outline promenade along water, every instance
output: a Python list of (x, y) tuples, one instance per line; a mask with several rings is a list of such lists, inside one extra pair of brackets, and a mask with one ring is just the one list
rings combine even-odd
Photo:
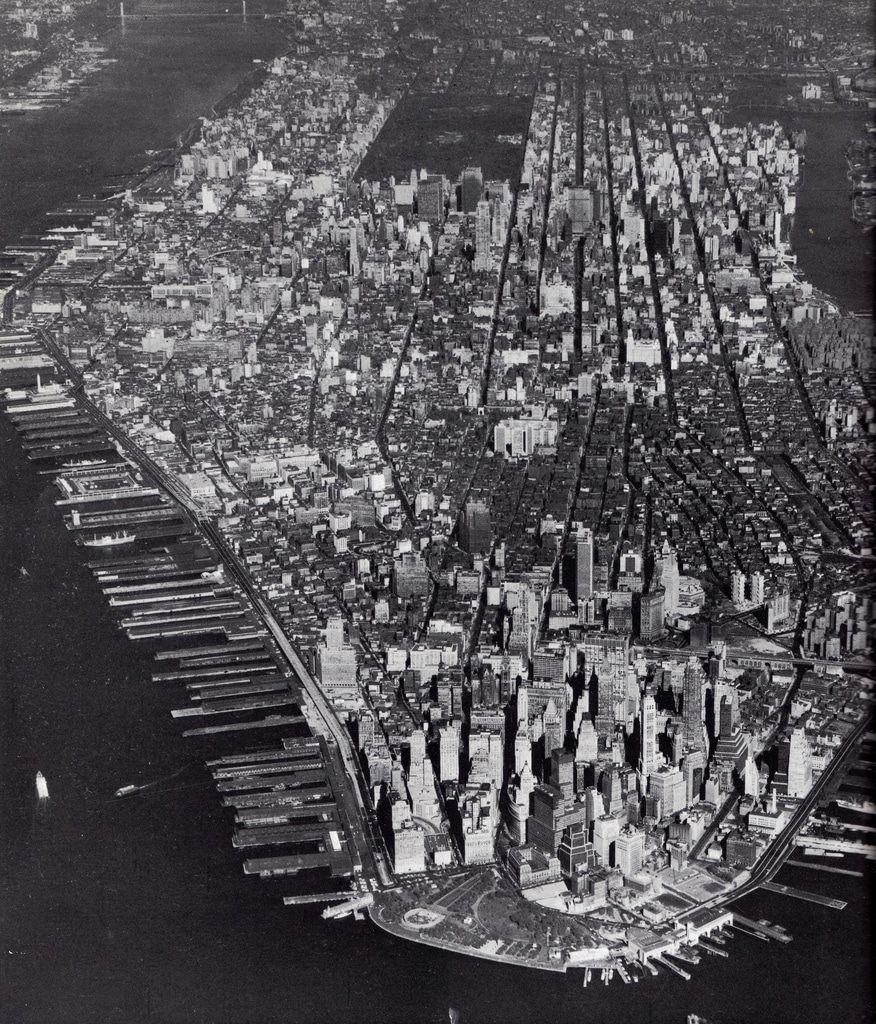
[[(322, 922), (319, 906), (282, 907), (280, 896), (307, 890), (304, 880), (269, 883), (243, 876), (226, 817), (199, 757), (169, 715), (177, 695), (150, 681), (152, 665), (116, 628), (106, 603), (53, 503), (58, 494), (25, 458), (9, 423), (0, 415), (0, 791), (4, 817), (0, 835), (0, 1020), (33, 1024), (312, 1022), (440, 1022), (451, 1005), (469, 1022), (637, 1024), (682, 1021), (692, 1011), (716, 1021), (867, 1021), (866, 880), (785, 869), (777, 880), (849, 901), (843, 912), (812, 906), (775, 893), (748, 897), (742, 912), (783, 924), (795, 938), (788, 947), (739, 936), (728, 943), (730, 958), (704, 958), (688, 983), (665, 971), (641, 984), (581, 987), (581, 974), (551, 975), (487, 963), (392, 938), (365, 921)], [(85, 193), (103, 181), (83, 162), (104, 143), (116, 147), (107, 166), (123, 171), (143, 148), (160, 148), (192, 118), (183, 113), (172, 123), (141, 109), (167, 102), (163, 89), (192, 116), (205, 111), (251, 67), (251, 36), (235, 49), (232, 24), (221, 22), (148, 27), (127, 29), (128, 56), (81, 100), (112, 114), (116, 123), (81, 120), (75, 103), (49, 116), (70, 139), (51, 148), (49, 132), (27, 160), (38, 181), (58, 180), (57, 193), (24, 192), (20, 202), (31, 204), (20, 224), (32, 223), (44, 207), (72, 197), (65, 180)], [(145, 793), (119, 800), (112, 794), (128, 781), (166, 779)], [(43, 808), (37, 805), (33, 779), (39, 769), (46, 775), (51, 796)], [(148, 124), (128, 135), (118, 130), (142, 115)], [(0, 222), (6, 224), (13, 201), (4, 193)], [(131, 88), (109, 96), (128, 74)], [(170, 72), (167, 78), (148, 70), (149, 62)], [(265, 37), (263, 56), (278, 43)], [(58, 152), (70, 165), (60, 174)]]

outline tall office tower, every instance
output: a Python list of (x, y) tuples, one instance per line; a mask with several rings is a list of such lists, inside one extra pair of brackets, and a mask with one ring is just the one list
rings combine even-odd
[(644, 861), (645, 847), (645, 835), (643, 831), (625, 826), (617, 838), (615, 844), (615, 860), (624, 877), (629, 877), (636, 874), (640, 871)]
[(682, 767), (685, 781), (687, 805), (695, 804), (700, 798), (704, 780), (706, 758), (703, 749), (696, 749), (686, 753)]
[(720, 737), (730, 736), (735, 731), (738, 726), (738, 710), (735, 698), (735, 694), (731, 695), (725, 694), (721, 699), (719, 710)]
[(600, 738), (609, 738), (613, 736), (615, 725), (614, 680), (614, 672), (603, 668), (598, 674), (596, 731)]
[(685, 669), (683, 689), (683, 744), (687, 750), (702, 749), (704, 745), (703, 732), (703, 689), (705, 682), (704, 674), (698, 661), (691, 659)]
[(748, 754), (743, 772), (744, 794), (756, 800), (760, 799), (760, 775), (753, 755), (753, 751), (749, 748)]
[(598, 738), (596, 730), (589, 716), (585, 715), (580, 724), (577, 736), (576, 761), (580, 763), (588, 763), (596, 760), (598, 753)]
[(418, 184), (418, 216), (420, 220), (427, 221), (431, 224), (437, 224), (442, 222), (444, 217), (444, 197), (443, 178), (439, 176), (427, 176), (425, 180), (420, 180)]
[(765, 598), (764, 585), (765, 587), (765, 578), (762, 572), (755, 572), (751, 574), (751, 602), (758, 606), (763, 605)]
[(526, 767), (531, 768), (532, 760), (532, 744), (527, 726), (523, 723), (519, 723), (514, 745), (514, 753), (515, 771), (518, 775), (523, 772)]
[(427, 774), (426, 769), (426, 739), (424, 733), (420, 730), (416, 730), (410, 736), (410, 759), (408, 775), (409, 786), (411, 789), (420, 788), (426, 783)]
[(482, 197), (483, 185), (483, 175), (480, 167), (470, 167), (463, 170), (461, 178), (461, 205), (462, 213), (466, 214), (475, 212)]
[(527, 841), (527, 821), (531, 812), (531, 798), (536, 782), (528, 763), (519, 774), (516, 782), (509, 783), (508, 790), (507, 815), (509, 830), (512, 840), (521, 844)]
[(358, 692), (357, 671), (357, 661), (355, 649), (345, 642), (343, 620), (339, 617), (331, 617), (327, 623), (325, 644), (319, 646), (316, 653), (317, 673), (323, 690), (330, 696), (349, 696)]
[(576, 599), (580, 609), (582, 605), (591, 595), (593, 591), (593, 534), (589, 528), (584, 528), (579, 531), (576, 541)]
[(477, 203), (475, 229), (475, 252), (474, 269), (480, 271), (488, 271), (493, 269), (494, 262), (491, 250), (491, 212), (490, 203), (486, 200), (482, 200)]
[(516, 697), (516, 717), (518, 724), (528, 725), (529, 717), (529, 688), (521, 682), (518, 687)]
[(614, 815), (599, 815), (593, 823), (593, 847), (599, 858), (602, 867), (610, 867), (615, 865), (616, 843), (620, 830), (620, 818)]
[(665, 613), (665, 591), (661, 584), (647, 593), (641, 594), (639, 598), (639, 634), (642, 640), (648, 642), (657, 638), (663, 633)]
[(565, 800), (569, 802), (573, 801), (575, 791), (574, 780), (575, 776), (574, 767), (574, 758), (571, 753), (555, 748), (551, 754), (550, 775), (551, 784), (556, 786), (563, 794)]
[(641, 713), (641, 747), (640, 768), (642, 775), (646, 777), (656, 770), (658, 765), (657, 720), (656, 702), (653, 695), (648, 694), (643, 698)]
[(543, 714), (544, 748), (545, 758), (551, 756), (555, 750), (563, 746), (565, 727), (564, 717), (558, 709), (552, 696), (548, 701)]
[(373, 713), (367, 710), (362, 710), (358, 716), (358, 746), (360, 750), (374, 743), (375, 725)]
[(485, 554), (489, 552), (492, 544), (492, 527), (489, 506), (486, 501), (475, 499), (466, 502), (460, 527), (460, 546), (470, 554)]
[(661, 561), (661, 573), (660, 582), (665, 590), (664, 607), (666, 616), (672, 616), (678, 611), (679, 603), (679, 572), (676, 552), (668, 547), (668, 543), (664, 543)]
[(788, 769), (788, 795), (792, 797), (804, 797), (812, 787), (812, 758), (811, 749), (803, 728), (798, 726), (792, 732), (790, 742)]
[(742, 604), (745, 600), (745, 574), (739, 570), (734, 570), (731, 574), (731, 600), (736, 605)]
[(460, 734), (458, 724), (454, 722), (441, 726), (439, 730), (439, 777), (441, 782), (452, 781), (459, 781), (459, 754)]

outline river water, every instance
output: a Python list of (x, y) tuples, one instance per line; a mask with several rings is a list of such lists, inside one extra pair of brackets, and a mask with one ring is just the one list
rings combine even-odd
[[(850, 901), (845, 911), (833, 911), (765, 892), (747, 901), (747, 913), (784, 924), (795, 938), (789, 947), (739, 936), (730, 943), (731, 959), (705, 958), (688, 983), (668, 973), (639, 985), (581, 988), (580, 976), (528, 972), (402, 942), (361, 921), (322, 922), (318, 907), (283, 908), (280, 898), (307, 883), (246, 878), (231, 843), (232, 826), (204, 771), (205, 748), (185, 739), (169, 714), (181, 694), (149, 680), (153, 664), (114, 626), (107, 604), (53, 504), (58, 494), (24, 457), (9, 422), (0, 415), (0, 1021), (12, 1024), (217, 1024), (447, 1021), (448, 1006), (459, 1008), (462, 1022), (592, 1022), (596, 1024), (675, 1024), (694, 1011), (718, 1022), (863, 1022), (870, 1019), (865, 880), (786, 867), (778, 880)], [(18, 124), (9, 136), (19, 156), (0, 146), (0, 175), (11, 181), (12, 168), (25, 167), (43, 186), (5, 190), (0, 217), (8, 238), (35, 222), (43, 208), (100, 187), (104, 175), (142, 166), (142, 150), (162, 148), (236, 84), (255, 56), (268, 57), (279, 47), (276, 33), (224, 22), (131, 23), (113, 52), (126, 54), (84, 97), (60, 111)], [(113, 791), (125, 782), (154, 780), (159, 784), (139, 796), (117, 801)], [(35, 771), (44, 771), (52, 795), (43, 810), (35, 803)]]

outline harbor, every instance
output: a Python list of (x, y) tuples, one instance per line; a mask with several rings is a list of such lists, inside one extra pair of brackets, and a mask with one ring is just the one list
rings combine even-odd
[[(180, 739), (197, 745), (207, 756), (204, 762), (222, 807), (234, 816), (230, 826), (231, 847), (243, 856), (241, 871), (264, 878), (287, 877), (304, 872), (316, 878), (349, 878), (357, 861), (348, 848), (351, 819), (338, 800), (342, 775), (321, 736), (311, 734), (296, 676), (272, 641), (254, 608), (199, 532), (189, 512), (127, 459), (65, 386), (50, 379), (52, 369), (40, 361), (35, 382), (19, 369), (16, 374), (24, 386), (7, 390), (5, 412), (28, 459), (48, 464), (41, 472), (61, 495), (53, 501), (75, 547), (90, 555), (85, 564), (101, 591), (117, 626), (133, 644), (145, 648), (154, 665), (150, 684), (182, 693), (188, 703), (168, 709), (172, 721), (207, 720), (207, 724), (181, 729)], [(116, 798), (143, 798), (157, 783), (130, 782), (116, 789)], [(35, 781), (40, 802), (48, 802), (48, 784), (40, 772)]]

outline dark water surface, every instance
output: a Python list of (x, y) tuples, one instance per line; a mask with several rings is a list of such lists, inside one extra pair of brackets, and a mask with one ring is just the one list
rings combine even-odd
[[(262, 16), (283, 10), (279, 0), (249, 0), (247, 20), (224, 16), (225, 8), (241, 9), (233, 0), (186, 0), (182, 2), (138, 3), (128, 0), (124, 32), (116, 27), (99, 40), (117, 61), (87, 80), (81, 95), (53, 111), (0, 118), (0, 248), (37, 227), (45, 212), (80, 195), (105, 194), (106, 187), (124, 187), (123, 175), (139, 171), (150, 161), (145, 151), (167, 148), (201, 116), (209, 116), (214, 105), (254, 71), (253, 59), (269, 59), (288, 49), (285, 23)], [(167, 17), (182, 12), (186, 17)]]
[[(231, 846), (232, 825), (203, 768), (210, 747), (185, 739), (168, 712), (183, 699), (171, 684), (151, 683), (151, 659), (116, 629), (104, 598), (54, 504), (58, 494), (24, 457), (9, 422), (0, 414), (0, 1023), (5, 1024), (101, 1024), (151, 1021), (160, 1024), (250, 1024), (254, 1022), (443, 1022), (451, 1005), (461, 1010), (461, 1022), (636, 1024), (683, 1022), (690, 1011), (721, 1024), (740, 1022), (862, 1022), (870, 1020), (866, 887), (862, 879), (786, 867), (778, 880), (850, 901), (840, 912), (766, 893), (748, 899), (746, 912), (787, 926), (795, 940), (787, 947), (739, 936), (730, 943), (731, 959), (704, 958), (689, 983), (669, 973), (632, 986), (594, 984), (582, 991), (580, 974), (553, 975), (487, 963), (397, 940), (364, 921), (322, 922), (318, 907), (283, 908), (279, 896), (308, 889), (306, 880), (267, 883), (243, 876), (240, 856)], [(256, 57), (278, 52), (277, 29), (196, 20), (127, 28), (123, 59), (74, 104), (15, 127), (0, 147), (0, 177), (24, 173), (30, 184), (0, 193), (0, 223), (8, 239), (32, 223), (46, 207), (101, 187), (104, 174), (139, 168), (141, 149), (163, 147), (237, 83)], [(121, 784), (157, 781), (149, 791), (120, 801), (112, 795)], [(33, 777), (43, 770), (51, 792), (47, 807), (37, 807)]]
[(873, 311), (874, 230), (864, 230), (851, 220), (852, 208), (845, 153), (850, 141), (867, 137), (867, 125), (874, 114), (861, 107), (833, 104), (813, 110), (796, 109), (776, 98), (788, 90), (778, 82), (769, 87), (758, 85), (736, 92), (729, 106), (728, 121), (739, 124), (777, 121), (789, 129), (806, 131), (802, 180), (798, 189), (797, 210), (791, 233), (791, 246), (806, 279), (854, 312)]

